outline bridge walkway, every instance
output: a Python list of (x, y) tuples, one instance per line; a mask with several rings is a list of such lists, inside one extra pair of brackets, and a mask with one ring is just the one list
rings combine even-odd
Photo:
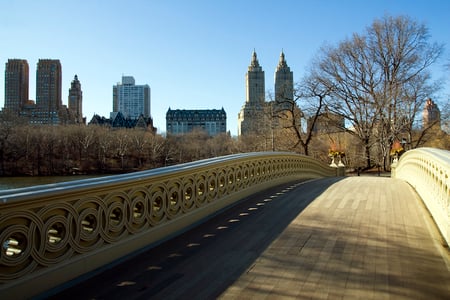
[(277, 187), (252, 196), (239, 204), (182, 235), (159, 245), (49, 297), (56, 299), (301, 299), (385, 299), (450, 299), (450, 277), (449, 252), (443, 243), (432, 220), (420, 199), (409, 185), (399, 180), (381, 177), (348, 177), (344, 178), (330, 178), (294, 183)]

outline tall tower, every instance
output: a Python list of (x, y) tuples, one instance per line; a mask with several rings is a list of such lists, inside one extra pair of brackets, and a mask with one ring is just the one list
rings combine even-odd
[(71, 83), (71, 88), (69, 89), (69, 93), (68, 100), (69, 110), (74, 118), (74, 122), (77, 124), (85, 123), (83, 122), (82, 107), (82, 95), (81, 84), (79, 80), (77, 74), (76, 76), (75, 74), (74, 79)]
[(150, 107), (150, 98), (151, 98), (149, 85), (135, 85), (135, 79), (131, 76), (122, 76), (122, 82), (117, 84), (118, 85), (113, 86), (113, 113), (121, 112), (125, 118), (138, 119), (141, 115), (145, 118), (150, 118), (151, 114)]
[(37, 64), (36, 81), (36, 103), (39, 113), (39, 123), (46, 124), (59, 124), (59, 118), (58, 113), (62, 105), (62, 70), (60, 60), (40, 59)]
[(245, 77), (246, 81), (246, 101), (242, 107), (238, 115), (238, 135), (251, 135), (260, 136), (265, 134), (266, 128), (266, 114), (265, 110), (266, 106), (265, 97), (265, 79), (264, 72), (259, 64), (255, 50), (254, 52), (253, 50), (251, 62)]
[(5, 71), (5, 109), (17, 113), (19, 113), (27, 102), (29, 98), (29, 66), (27, 60), (17, 59), (9, 59), (6, 64)]
[(423, 128), (427, 128), (431, 126), (435, 126), (440, 129), (440, 111), (438, 107), (434, 102), (432, 99), (427, 99), (424, 107), (423, 114)]
[(265, 100), (265, 77), (264, 72), (259, 64), (255, 50), (254, 50), (252, 55), (252, 59), (250, 64), (248, 68), (248, 72), (246, 74), (246, 102), (252, 104), (263, 103)]
[(274, 77), (275, 83), (275, 100), (277, 103), (281, 103), (284, 101), (293, 101), (293, 73), (290, 69), (286, 62), (284, 52), (283, 54), (283, 50), (280, 55), (279, 62), (276, 68)]

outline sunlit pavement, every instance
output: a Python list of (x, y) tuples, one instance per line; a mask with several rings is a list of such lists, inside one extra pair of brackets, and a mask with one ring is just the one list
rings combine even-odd
[(448, 248), (443, 247), (441, 239), (423, 204), (410, 186), (401, 181), (384, 177), (362, 177), (332, 178), (294, 183), (277, 187), (252, 196), (239, 204), (193, 229), (177, 237), (106, 270), (53, 296), (59, 299), (216, 299), (340, 299), (356, 298), (365, 299), (441, 299), (450, 298), (450, 269)]

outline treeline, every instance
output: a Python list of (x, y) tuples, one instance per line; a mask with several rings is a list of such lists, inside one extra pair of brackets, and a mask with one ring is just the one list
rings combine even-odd
[[(276, 131), (267, 136), (260, 136), (252, 135), (239, 138), (231, 137), (229, 132), (212, 137), (208, 136), (205, 131), (197, 130), (187, 134), (166, 137), (148, 130), (138, 129), (113, 129), (108, 127), (93, 125), (88, 126), (80, 125), (51, 126), (41, 125), (31, 125), (15, 117), (0, 113), (0, 176), (33, 176), (87, 174), (109, 174), (124, 173), (161, 167), (231, 154), (248, 152), (269, 151), (285, 151), (303, 153), (301, 148), (295, 147), (293, 140), (293, 133), (288, 130)], [(311, 155), (326, 162), (329, 145), (329, 137), (316, 137), (312, 147)]]
[(183, 136), (167, 138), (141, 129), (112, 129), (100, 126), (42, 126), (22, 125), (8, 126), (3, 123), (0, 129), (0, 176), (35, 175), (100, 174), (104, 173), (109, 174), (129, 172), (160, 167), (190, 161), (234, 153), (238, 151), (235, 143), (229, 135), (225, 134), (211, 138), (201, 132), (196, 132)]
[[(195, 131), (184, 135), (164, 137), (141, 129), (113, 129), (101, 126), (81, 126), (77, 125), (63, 126), (36, 126), (2, 121), (0, 128), (0, 176), (32, 176), (86, 174), (113, 174), (144, 170), (237, 153), (261, 151), (286, 151), (304, 154), (302, 147), (296, 147), (293, 133), (288, 130), (273, 133), (269, 136), (248, 136), (238, 139), (226, 134), (210, 137), (204, 131)], [(309, 155), (324, 162), (330, 162), (328, 155), (330, 145), (335, 144), (345, 151), (345, 163), (348, 168), (357, 168), (365, 165), (364, 146), (351, 134), (343, 132), (331, 134), (316, 134), (312, 140)], [(433, 141), (422, 145), (446, 149), (450, 148), (450, 138), (444, 131), (436, 131)], [(372, 154), (373, 158), (380, 156), (375, 148)], [(377, 161), (373, 161), (373, 165), (380, 165), (381, 158)]]

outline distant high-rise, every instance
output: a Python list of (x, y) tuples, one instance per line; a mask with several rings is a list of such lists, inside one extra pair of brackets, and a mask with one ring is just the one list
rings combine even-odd
[(37, 64), (36, 79), (36, 102), (37, 108), (35, 118), (34, 116), (35, 122), (43, 124), (60, 124), (60, 118), (58, 114), (62, 106), (62, 70), (60, 60), (40, 59)]
[(149, 85), (135, 85), (135, 79), (131, 76), (122, 76), (122, 82), (117, 84), (118, 85), (113, 86), (113, 114), (120, 112), (126, 118), (134, 119), (138, 119), (141, 115), (145, 118), (150, 118), (151, 114), (150, 103), (150, 98), (151, 98)]
[(77, 74), (76, 76), (75, 74), (74, 79), (71, 83), (71, 87), (69, 90), (68, 102), (69, 110), (75, 123), (78, 124), (84, 123), (83, 119), (82, 110), (82, 95), (81, 84), (79, 80)]
[(283, 54), (283, 50), (280, 55), (279, 62), (276, 68), (275, 75), (275, 101), (278, 103), (285, 101), (293, 101), (293, 73), (290, 69), (286, 62), (284, 52)]
[(432, 99), (427, 99), (424, 107), (423, 114), (423, 127), (426, 128), (433, 126), (440, 128), (440, 111), (438, 107), (434, 102)]
[(246, 74), (246, 102), (253, 104), (259, 104), (264, 103), (265, 99), (265, 77), (264, 72), (259, 64), (257, 57), (256, 51), (253, 51), (251, 63), (248, 68), (248, 72)]
[(26, 104), (29, 99), (29, 66), (27, 61), (22, 59), (8, 59), (5, 69), (5, 109), (14, 112), (19, 113)]
[(246, 100), (238, 115), (238, 135), (254, 134), (259, 135), (263, 131), (265, 131), (264, 127), (266, 122), (264, 121), (265, 117), (265, 108), (266, 104), (265, 99), (265, 79), (264, 72), (258, 61), (256, 52), (253, 51), (250, 65), (248, 66), (248, 70), (245, 77), (246, 79)]

